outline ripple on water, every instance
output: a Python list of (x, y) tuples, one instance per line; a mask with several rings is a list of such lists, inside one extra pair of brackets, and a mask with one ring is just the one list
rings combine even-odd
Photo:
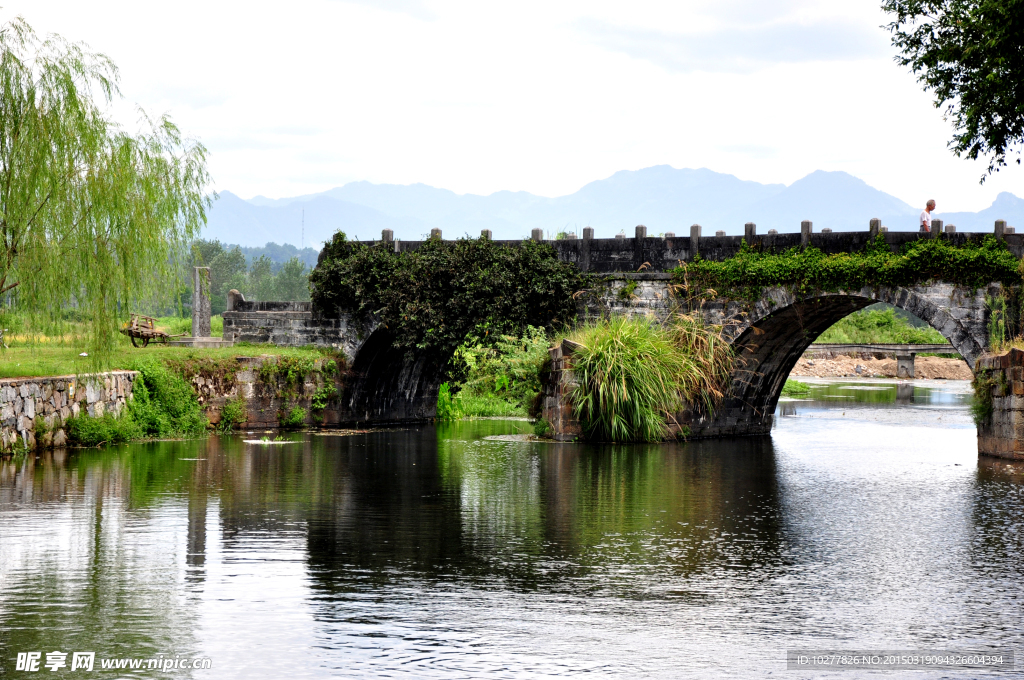
[[(101, 657), (178, 653), (213, 657), (217, 677), (540, 677), (590, 675), (632, 677), (756, 677), (785, 670), (785, 649), (799, 647), (898, 649), (1021, 646), (1020, 603), (1024, 590), (1024, 464), (978, 460), (965, 405), (942, 395), (902, 405), (894, 402), (835, 405), (822, 398), (785, 406), (771, 437), (649, 446), (548, 445), (514, 439), (523, 423), (469, 422), (427, 428), (304, 437), (292, 447), (248, 446), (236, 438), (145, 444), (0, 465), (0, 660), (33, 649), (91, 650)], [(922, 674), (914, 677), (973, 677), (973, 672)], [(874, 400), (881, 390), (850, 390)]]

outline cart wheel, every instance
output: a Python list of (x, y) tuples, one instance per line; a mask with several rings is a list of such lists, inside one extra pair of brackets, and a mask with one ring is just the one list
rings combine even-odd
[(138, 348), (140, 346), (139, 342), (142, 342), (141, 347), (146, 347), (149, 342), (149, 338), (137, 338), (131, 335), (131, 342), (134, 347)]

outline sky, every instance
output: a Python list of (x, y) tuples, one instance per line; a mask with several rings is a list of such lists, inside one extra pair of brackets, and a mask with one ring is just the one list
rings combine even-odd
[(20, 14), (40, 33), (54, 32), (109, 56), (120, 67), (122, 99), (111, 114), (134, 126), (139, 107), (152, 114), (166, 114), (207, 147), (214, 189), (275, 198), (322, 191), (354, 180), (403, 184), (420, 182), (466, 194), (519, 189), (546, 196), (565, 195), (617, 171), (659, 165), (710, 169), (761, 182), (789, 184), (817, 169), (845, 171), (916, 206), (933, 197), (942, 211), (975, 211), (987, 207), (1001, 190), (1024, 196), (1024, 169), (1015, 165), (979, 184), (987, 162), (960, 160), (946, 148), (953, 131), (910, 72), (895, 63), (879, 0), (743, 0), (450, 2), (446, 0), (311, 0), (231, 2), (180, 0), (170, 4), (105, 0), (7, 0), (0, 11), (3, 22)]

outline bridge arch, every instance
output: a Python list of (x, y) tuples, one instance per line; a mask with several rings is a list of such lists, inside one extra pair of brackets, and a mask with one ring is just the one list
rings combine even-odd
[(435, 417), (438, 390), (444, 374), (445, 363), (422, 355), (411, 356), (403, 349), (395, 346), (394, 337), (385, 327), (377, 326), (360, 344), (354, 354), (343, 399), (348, 417), (355, 422), (371, 424), (387, 424), (426, 420)]
[(884, 302), (914, 314), (940, 332), (964, 358), (973, 370), (977, 359), (986, 350), (988, 313), (984, 296), (1000, 293), (999, 285), (973, 291), (941, 282), (921, 286), (864, 288), (860, 290), (800, 295), (781, 288), (769, 289), (754, 305), (744, 308), (734, 303), (725, 303), (708, 311), (713, 321), (726, 324), (726, 334), (738, 352), (729, 395), (713, 416), (695, 420), (692, 430), (696, 436), (767, 434), (771, 428), (775, 410), (787, 377), (801, 355), (822, 332), (844, 317), (877, 302)]

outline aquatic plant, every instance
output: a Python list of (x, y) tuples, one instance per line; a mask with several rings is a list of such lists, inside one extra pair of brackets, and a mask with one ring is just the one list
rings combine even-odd
[(810, 386), (805, 383), (792, 379), (787, 379), (781, 391), (781, 396), (790, 397), (804, 397), (810, 394)]

